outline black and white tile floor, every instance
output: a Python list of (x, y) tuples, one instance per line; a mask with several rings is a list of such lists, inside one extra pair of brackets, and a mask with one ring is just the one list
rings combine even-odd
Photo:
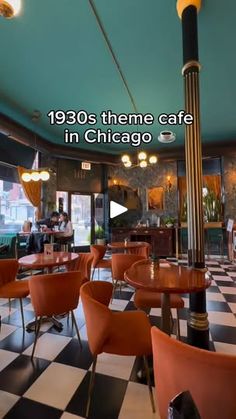
[[(64, 327), (60, 334), (48, 323), (43, 324), (36, 349), (34, 364), (30, 359), (34, 334), (22, 331), (18, 302), (13, 300), (10, 316), (7, 301), (0, 299), (0, 314), (2, 318), (2, 325), (0, 335), (0, 418), (17, 419), (76, 419), (84, 417), (87, 396), (88, 382), (92, 360), (88, 347), (86, 336), (86, 329), (81, 304), (76, 311), (76, 316), (83, 341), (83, 348), (81, 353), (75, 333), (67, 319), (62, 320)], [(158, 413), (152, 415), (147, 386), (139, 382), (136, 374), (139, 368), (139, 360), (134, 357), (125, 357), (103, 354), (98, 357), (97, 371), (90, 418), (103, 419), (144, 419), (159, 418)], [(232, 270), (227, 262), (219, 262), (210, 260), (207, 264), (212, 276), (212, 284), (207, 293), (207, 303), (210, 325), (211, 349), (217, 351), (236, 355), (236, 267)], [(111, 305), (112, 309), (120, 311), (134, 309), (132, 288), (123, 288), (121, 295), (118, 290)], [(186, 323), (188, 304), (188, 296), (184, 295), (185, 307), (181, 312), (181, 332), (182, 340), (186, 339), (187, 332)], [(24, 310), (26, 323), (32, 320), (34, 316), (29, 297), (24, 302)], [(152, 324), (160, 325), (160, 309), (153, 309), (149, 312)], [(110, 271), (103, 271), (103, 279), (110, 280)]]

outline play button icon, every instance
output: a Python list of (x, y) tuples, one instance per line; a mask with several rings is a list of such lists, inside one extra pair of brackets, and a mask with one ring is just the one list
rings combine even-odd
[(110, 201), (110, 218), (114, 218), (118, 216), (119, 215), (123, 214), (124, 212), (128, 211), (128, 208), (124, 207), (126, 206), (121, 205), (114, 201)]

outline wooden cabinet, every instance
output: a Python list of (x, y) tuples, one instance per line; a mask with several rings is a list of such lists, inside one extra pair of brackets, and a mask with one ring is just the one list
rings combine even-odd
[(144, 241), (150, 243), (152, 247), (152, 253), (156, 256), (168, 256), (170, 257), (174, 255), (174, 228), (147, 228), (143, 227), (141, 228), (134, 228), (130, 229), (126, 228), (113, 228), (111, 233), (111, 241), (115, 242), (116, 241), (122, 241), (128, 237), (132, 241)]

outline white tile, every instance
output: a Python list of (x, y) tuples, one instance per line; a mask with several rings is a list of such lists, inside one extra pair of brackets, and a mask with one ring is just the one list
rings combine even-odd
[[(99, 373), (110, 376), (127, 380), (129, 380), (130, 375), (134, 364), (135, 358), (134, 356), (124, 356), (114, 355), (103, 353), (98, 356), (97, 361), (96, 372)], [(91, 369), (93, 367), (90, 367), (90, 371)]]
[(214, 344), (216, 352), (220, 352), (232, 355), (236, 355), (236, 345), (229, 344), (220, 342), (214, 342)]
[(78, 307), (74, 310), (74, 313), (77, 319), (78, 318), (84, 319), (84, 315), (82, 303), (80, 300)]
[[(84, 326), (79, 329), (80, 336), (81, 340), (88, 340), (87, 335), (87, 329), (85, 324)], [(77, 339), (78, 339), (76, 332), (74, 336), (73, 337)]]
[(206, 295), (207, 301), (217, 301), (224, 302), (226, 301), (224, 297), (221, 293), (208, 292)]
[(205, 263), (207, 264), (205, 265), (219, 265), (219, 262), (211, 260), (207, 260)]
[(208, 314), (208, 319), (211, 324), (215, 324), (229, 326), (236, 327), (236, 319), (233, 313), (218, 312), (214, 311), (209, 311)]
[(228, 276), (218, 275), (212, 275), (213, 279), (216, 281), (223, 281), (230, 282), (234, 281)]
[[(4, 298), (0, 298), (0, 306), (6, 304), (8, 301), (8, 299)], [(13, 302), (14, 300), (15, 299), (10, 300)]]
[(224, 287), (220, 286), (219, 289), (221, 293), (226, 294), (234, 294), (235, 296), (236, 292), (236, 287)]
[(10, 312), (8, 306), (0, 306), (0, 315), (2, 319), (3, 319), (16, 312), (18, 310), (15, 308), (11, 308), (11, 310)]
[(8, 365), (16, 358), (20, 355), (19, 354), (14, 352), (11, 352), (6, 350), (0, 349), (0, 371), (1, 371)]
[(61, 415), (61, 419), (84, 419), (83, 417), (68, 413), (69, 412), (64, 412), (62, 416)]
[(223, 269), (219, 267), (215, 267), (209, 266), (208, 269), (210, 272), (224, 272), (224, 269)]
[(150, 315), (155, 316), (161, 317), (161, 308), (151, 308), (150, 313)]
[(60, 409), (64, 410), (78, 387), (83, 379), (87, 371), (81, 369), (57, 363), (52, 363), (39, 377), (27, 391), (23, 396), (32, 400)]
[(28, 304), (24, 306), (24, 310), (27, 310), (34, 311), (34, 309), (31, 303)]
[(228, 271), (227, 274), (232, 277), (235, 278), (236, 276), (236, 272), (232, 271)]
[(236, 303), (229, 303), (228, 301), (228, 304), (233, 313), (236, 313)]
[(180, 319), (180, 335), (184, 337), (187, 337), (187, 320), (184, 320)]
[(129, 301), (120, 299), (113, 299), (111, 303), (109, 304), (109, 308), (113, 310), (122, 311), (124, 310), (127, 305)]
[(189, 298), (187, 297), (181, 297), (184, 301), (184, 308), (189, 308)]
[[(156, 403), (156, 408), (157, 412), (153, 414), (152, 409), (148, 390), (148, 386), (133, 382), (129, 382), (127, 388), (126, 392), (120, 412), (119, 419), (160, 419), (158, 409)], [(153, 393), (155, 393), (155, 389), (153, 389)]]
[(8, 411), (13, 407), (20, 397), (16, 395), (0, 390), (0, 418), (4, 418)]
[(216, 282), (213, 280), (211, 280), (211, 286), (217, 286)]
[(9, 325), (4, 323), (3, 322), (1, 326), (0, 337), (0, 341), (1, 341), (11, 334), (12, 333), (17, 329), (17, 326)]
[[(65, 336), (52, 334), (48, 333), (45, 333), (38, 339), (34, 356), (37, 357), (45, 359), (51, 361), (55, 359), (55, 358), (69, 342), (70, 342), (71, 338)], [(31, 355), (33, 345), (31, 345), (22, 353), (26, 355)]]

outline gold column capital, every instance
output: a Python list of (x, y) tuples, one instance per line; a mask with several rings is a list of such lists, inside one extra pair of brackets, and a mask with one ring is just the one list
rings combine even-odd
[(200, 12), (199, 11), (201, 7), (201, 0), (177, 0), (176, 6), (178, 15), (180, 19), (182, 18), (182, 14), (185, 9), (190, 6), (195, 6), (198, 12)]

